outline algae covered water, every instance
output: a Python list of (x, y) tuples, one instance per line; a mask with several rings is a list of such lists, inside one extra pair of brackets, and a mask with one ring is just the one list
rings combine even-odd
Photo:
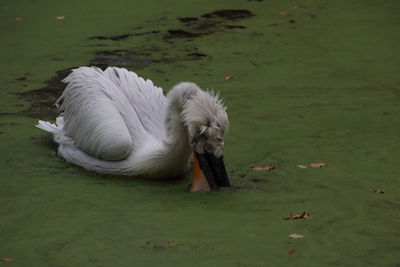
[[(27, 266), (288, 266), (337, 266), (397, 266), (400, 262), (400, 168), (399, 105), (400, 93), (399, 3), (395, 1), (250, 1), (199, 1), (88, 1), (6, 1), (0, 4), (1, 53), (0, 106), (0, 260), (0, 265)], [(55, 156), (56, 148), (49, 135), (34, 127), (38, 119), (54, 120), (57, 113), (53, 104), (64, 88), (61, 81), (72, 68), (85, 65), (125, 67), (152, 81), (166, 92), (179, 81), (193, 81), (201, 87), (220, 91), (228, 108), (231, 128), (225, 139), (225, 162), (233, 188), (216, 192), (193, 194), (186, 191), (191, 179), (160, 182), (98, 175), (66, 163)], [(272, 170), (252, 171), (251, 166), (276, 166)], [(327, 163), (323, 168), (310, 168), (309, 163)], [(304, 213), (310, 218), (282, 219)], [(375, 193), (382, 188), (385, 193)]]

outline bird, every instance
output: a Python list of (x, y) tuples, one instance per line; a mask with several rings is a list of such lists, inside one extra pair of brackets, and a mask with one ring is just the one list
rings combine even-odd
[(224, 136), (229, 128), (229, 120), (223, 100), (218, 93), (203, 90), (193, 82), (179, 82), (165, 96), (161, 87), (156, 87), (150, 79), (146, 80), (129, 70), (117, 67), (109, 67), (104, 70), (93, 66), (85, 66), (72, 69), (70, 74), (61, 81), (67, 85), (55, 104), (59, 112), (55, 123), (39, 120), (37, 127), (52, 134), (54, 142), (58, 144), (57, 155), (68, 162), (101, 174), (135, 177), (150, 179), (168, 179), (185, 177), (189, 171), (191, 155), (193, 152), (193, 175), (190, 192), (209, 191), (230, 186), (224, 162)]

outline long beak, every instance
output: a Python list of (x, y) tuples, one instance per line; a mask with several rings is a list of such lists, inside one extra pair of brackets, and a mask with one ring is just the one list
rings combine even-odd
[(224, 164), (223, 157), (217, 158), (212, 154), (207, 152), (201, 153), (194, 152), (194, 174), (192, 184), (190, 190), (191, 192), (208, 191), (215, 190), (221, 187), (230, 187), (229, 181)]

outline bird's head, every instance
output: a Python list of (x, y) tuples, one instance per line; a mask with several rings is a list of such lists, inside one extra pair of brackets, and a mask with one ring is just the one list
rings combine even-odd
[(229, 127), (229, 122), (225, 107), (219, 95), (212, 92), (206, 92), (198, 89), (185, 103), (182, 111), (183, 120), (188, 130), (189, 136), (189, 141), (194, 152), (194, 176), (190, 190), (193, 192), (200, 191), (208, 191), (216, 189), (219, 187), (229, 187), (230, 185), (223, 160), (224, 148), (224, 135), (227, 131)]

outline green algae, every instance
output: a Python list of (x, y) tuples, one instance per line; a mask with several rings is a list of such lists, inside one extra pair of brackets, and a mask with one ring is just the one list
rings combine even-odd
[[(400, 253), (399, 140), (399, 42), (398, 29), (400, 5), (395, 1), (274, 1), (149, 1), (138, 4), (131, 1), (61, 1), (56, 3), (41, 1), (3, 1), (0, 10), (2, 41), (0, 46), (2, 51), (0, 91), (0, 189), (0, 237), (0, 258), (12, 256), (14, 266), (285, 266), (322, 266), (326, 265), (355, 266), (371, 265), (394, 266), (400, 264)], [(179, 81), (190, 80), (204, 87), (221, 91), (228, 108), (232, 128), (226, 138), (225, 158), (233, 189), (218, 192), (191, 194), (186, 191), (189, 179), (174, 181), (147, 181), (97, 175), (66, 163), (55, 156), (55, 146), (47, 134), (33, 127), (38, 119), (54, 119), (51, 103), (62, 90), (61, 79), (68, 69), (87, 64), (102, 66), (114, 64), (129, 68), (167, 90)], [(224, 9), (249, 10), (254, 16), (231, 19), (205, 15)], [(304, 211), (311, 212), (311, 219), (284, 221), (281, 217)], [(272, 172), (250, 172), (250, 166), (256, 164), (277, 165)], [(327, 162), (329, 167), (300, 169), (294, 166), (312, 162)], [(287, 238), (290, 233), (304, 234), (304, 238), (297, 240)], [(377, 188), (385, 188), (387, 194), (374, 194)], [(173, 248), (164, 246), (167, 241), (178, 242)], [(225, 75), (233, 75), (232, 79), (224, 80)], [(66, 16), (58, 21), (55, 16)]]

